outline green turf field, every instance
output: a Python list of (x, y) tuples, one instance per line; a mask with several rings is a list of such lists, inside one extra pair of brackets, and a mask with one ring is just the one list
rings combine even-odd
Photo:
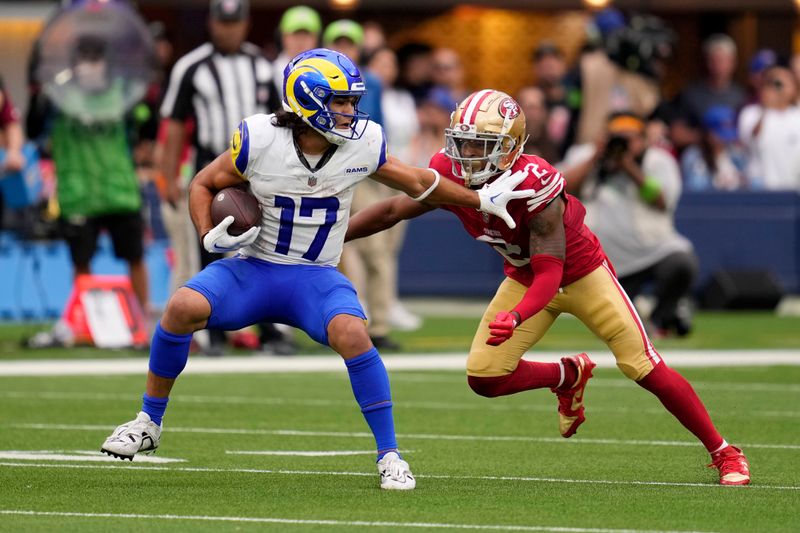
[[(65, 455), (96, 451), (113, 426), (133, 417), (139, 405), (142, 377), (94, 377), (0, 378), (0, 475), (0, 512), (77, 513), (71, 516), (0, 514), (1, 531), (216, 531), (427, 530), (452, 529), (543, 531), (798, 531), (800, 498), (799, 367), (686, 369), (723, 433), (747, 451), (755, 483), (749, 487), (718, 487), (714, 470), (706, 469), (707, 455), (650, 396), (612, 370), (599, 370), (587, 390), (587, 423), (568, 441), (558, 437), (555, 396), (544, 390), (490, 401), (473, 395), (457, 372), (392, 372), (399, 441), (418, 478), (418, 489), (410, 493), (381, 492), (371, 453), (373, 442), (351, 396), (345, 373), (234, 375), (185, 375), (175, 388), (158, 457), (184, 460), (176, 463), (82, 462), (71, 460), (20, 459), (6, 451), (57, 451)], [(242, 452), (296, 453), (300, 451), (350, 451), (364, 454), (336, 456), (261, 455)], [(128, 514), (171, 515), (171, 519), (101, 516)], [(196, 517), (224, 517), (227, 521), (200, 520)]]
[[(787, 532), (800, 530), (800, 366), (686, 368), (682, 372), (693, 382), (724, 436), (745, 449), (752, 466), (753, 484), (747, 487), (720, 487), (703, 448), (648, 394), (613, 369), (598, 369), (586, 392), (587, 422), (571, 440), (558, 436), (555, 397), (547, 390), (490, 400), (472, 394), (459, 371), (391, 371), (399, 443), (417, 476), (418, 488), (410, 493), (381, 492), (372, 454), (373, 440), (355, 404), (345, 372), (186, 375), (176, 384), (156, 462), (107, 460), (97, 452), (103, 440), (117, 424), (132, 419), (140, 404), (144, 376), (0, 377), (0, 531), (439, 531), (443, 530), (601, 532), (624, 531)], [(669, 362), (669, 350), (720, 349), (791, 349), (800, 346), (800, 324), (797, 318), (779, 318), (763, 313), (724, 314), (700, 313), (695, 334), (686, 339), (655, 342)], [(396, 335), (409, 352), (466, 351), (476, 319), (429, 317), (422, 331)], [(0, 325), (0, 360), (146, 357), (143, 352), (84, 349), (20, 350), (16, 342), (33, 326)], [(602, 348), (578, 321), (560, 320), (537, 349), (570, 352)], [(301, 348), (310, 353), (321, 351), (301, 337)]]

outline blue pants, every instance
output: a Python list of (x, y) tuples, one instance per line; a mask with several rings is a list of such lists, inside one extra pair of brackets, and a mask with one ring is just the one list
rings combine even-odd
[(184, 285), (202, 294), (210, 302), (211, 312), (207, 327), (225, 330), (235, 330), (260, 322), (273, 322), (286, 324), (304, 330), (313, 340), (328, 346), (327, 326), (336, 315), (343, 314), (353, 315), (366, 320), (366, 316), (358, 300), (355, 290), (349, 280), (333, 267), (312, 265), (281, 265), (250, 257), (232, 257), (213, 262)]

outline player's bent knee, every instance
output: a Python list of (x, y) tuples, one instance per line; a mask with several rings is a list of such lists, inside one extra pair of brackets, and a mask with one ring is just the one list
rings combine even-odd
[(165, 330), (175, 334), (185, 334), (203, 328), (211, 313), (210, 304), (204, 296), (195, 290), (185, 287), (181, 287), (171, 296), (161, 320), (162, 326)]
[(617, 362), (617, 366), (626, 377), (634, 381), (638, 381), (646, 377), (653, 368), (653, 366), (648, 364), (646, 365), (636, 365)]
[(364, 321), (359, 317), (351, 315), (341, 314), (333, 318), (328, 325), (328, 342), (330, 346), (345, 358), (351, 358), (362, 354), (369, 350), (372, 346)]
[(475, 393), (481, 396), (491, 398), (503, 395), (503, 385), (505, 382), (507, 376), (489, 377), (470, 376), (467, 376), (469, 386)]

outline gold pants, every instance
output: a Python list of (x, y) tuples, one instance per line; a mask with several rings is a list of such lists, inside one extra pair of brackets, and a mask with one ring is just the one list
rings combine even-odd
[(474, 337), (467, 362), (467, 374), (471, 376), (489, 377), (507, 375), (514, 371), (523, 355), (540, 340), (560, 314), (564, 312), (574, 315), (596, 335), (604, 341), (615, 356), (617, 365), (626, 376), (637, 381), (645, 377), (661, 359), (652, 344), (634, 307), (608, 266), (604, 264), (577, 281), (561, 289), (544, 309), (518, 326), (509, 340), (496, 347), (487, 345), (486, 340), (490, 337), (488, 325), (494, 318), (497, 312), (511, 310), (522, 298), (528, 287), (508, 278), (502, 282), (482, 318), (480, 325)]

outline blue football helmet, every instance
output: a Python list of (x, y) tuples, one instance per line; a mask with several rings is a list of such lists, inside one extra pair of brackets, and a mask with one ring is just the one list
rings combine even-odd
[[(284, 71), (283, 94), (283, 104), (285, 109), (298, 115), (304, 122), (324, 136), (329, 142), (339, 145), (349, 140), (359, 139), (365, 131), (369, 117), (367, 113), (358, 110), (358, 101), (367, 91), (360, 71), (350, 59), (341, 53), (323, 48), (316, 48), (299, 54), (289, 62)], [(329, 103), (334, 96), (354, 96), (354, 114), (336, 113), (330, 110)], [(336, 129), (336, 116), (350, 117), (351, 121), (348, 129)]]

